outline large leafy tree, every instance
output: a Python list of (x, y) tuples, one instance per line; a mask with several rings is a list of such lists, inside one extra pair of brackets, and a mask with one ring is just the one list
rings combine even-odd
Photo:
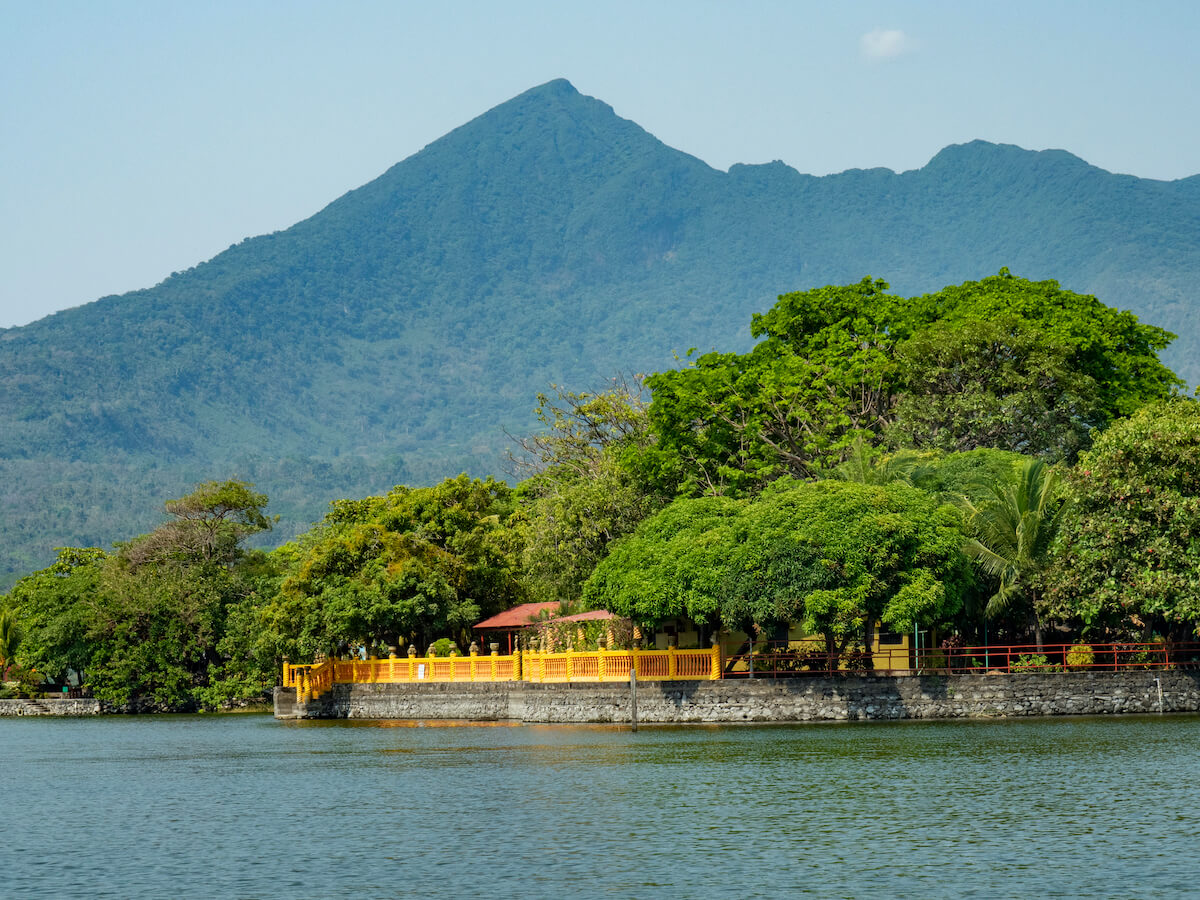
[(1048, 573), (1048, 594), (1058, 615), (1078, 621), (1089, 631), (1145, 636), (1152, 631), (1172, 639), (1194, 638), (1200, 625), (1200, 403), (1178, 399), (1148, 406), (1126, 420), (1114, 424), (1079, 461), (1071, 477), (1073, 511), (1065, 523), (1055, 564)]
[(48, 568), (28, 575), (15, 584), (7, 598), (24, 634), (20, 651), (23, 661), (51, 678), (63, 678), (71, 669), (85, 679), (91, 664), (93, 648), (89, 635), (102, 603), (101, 575), (106, 553), (98, 548), (59, 548), (57, 561)]
[(781, 479), (753, 501), (716, 497), (677, 500), (616, 545), (585, 586), (588, 601), (645, 623), (683, 615), (699, 623), (746, 629), (752, 626), (796, 622), (824, 638), (831, 653), (839, 653), (851, 642), (862, 641), (880, 621), (897, 630), (946, 621), (959, 612), (970, 569), (960, 550), (959, 513), (923, 492), (900, 483), (877, 485), (832, 481), (809, 483)]
[(112, 555), (97, 549), (63, 548), (55, 565), (19, 581), (9, 596), (28, 637), (20, 654), (43, 673), (60, 678), (73, 669), (99, 697), (116, 702), (145, 698), (175, 709), (213, 702), (223, 690), (216, 687), (226, 661), (218, 648), (225, 632), (227, 611), (253, 590), (244, 570), (248, 560), (262, 555), (243, 548), (245, 538), (272, 525), (263, 511), (268, 499), (241, 481), (203, 483), (187, 496), (166, 503), (169, 519), (158, 528), (123, 545)]
[(877, 442), (895, 428), (894, 444), (960, 451), (983, 446), (1069, 458), (1089, 443), (1096, 430), (1179, 387), (1179, 381), (1156, 357), (1174, 336), (1089, 297), (1061, 289), (1055, 281), (1031, 282), (1002, 270), (999, 275), (908, 300), (888, 293), (886, 283), (874, 280), (783, 295), (770, 312), (753, 318), (751, 331), (760, 342), (747, 354), (711, 353), (696, 358), (687, 368), (656, 374), (647, 380), (655, 395), (649, 412), (661, 449), (678, 459), (685, 495), (751, 492), (782, 473), (805, 478), (837, 465), (858, 441)]
[(582, 586), (613, 540), (632, 531), (646, 516), (663, 505), (658, 468), (664, 462), (654, 443), (640, 380), (618, 379), (602, 392), (572, 392), (555, 388), (551, 394), (539, 394), (536, 414), (544, 429), (519, 441), (520, 454), (512, 457), (517, 471), (528, 476), (518, 489), (521, 511), (516, 522), (524, 545), (522, 557), (523, 578), (534, 599), (575, 604), (581, 599)]
[(661, 445), (681, 460), (686, 493), (714, 495), (747, 490), (783, 473), (807, 477), (837, 462), (855, 439), (880, 433), (888, 422), (896, 379), (893, 345), (930, 319), (929, 303), (913, 303), (887, 293), (887, 283), (867, 278), (855, 285), (827, 287), (784, 295), (770, 312), (752, 318), (751, 332), (760, 341), (748, 354), (710, 353), (697, 358), (686, 368), (657, 374), (646, 380), (655, 395), (649, 412)]
[(461, 635), (477, 618), (501, 610), (523, 598), (515, 567), (521, 545), (507, 522), (515, 505), (510, 489), (501, 482), (473, 480), (464, 475), (428, 488), (397, 487), (384, 496), (335, 503), (323, 522), (295, 545), (280, 551), (291, 562), (276, 597), (262, 609), (257, 621), (265, 633), (260, 645), (269, 644), (276, 654), (300, 660), (350, 642), (375, 646), (406, 641), (424, 642), (448, 634)]
[(1070, 460), (1089, 442), (1092, 430), (1103, 425), (1112, 411), (1101, 410), (1095, 379), (1075, 367), (1072, 347), (1021, 321), (974, 320), (937, 322), (897, 346), (897, 365), (905, 380), (887, 436), (894, 446), (933, 448), (951, 453), (991, 447)]

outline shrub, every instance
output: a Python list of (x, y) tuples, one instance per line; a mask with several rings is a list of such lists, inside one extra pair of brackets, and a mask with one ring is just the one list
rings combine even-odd
[(1011, 671), (1053, 671), (1056, 669), (1050, 666), (1048, 659), (1044, 654), (1022, 654), (1010, 666)]
[(1094, 664), (1095, 658), (1095, 654), (1091, 645), (1078, 643), (1071, 646), (1068, 650), (1066, 656), (1066, 663), (1068, 668), (1073, 669), (1078, 669), (1089, 668)]
[(13, 665), (8, 669), (7, 676), (9, 680), (6, 685), (9, 690), (9, 698), (30, 698), (40, 694), (42, 689), (43, 677), (35, 670), (17, 665)]

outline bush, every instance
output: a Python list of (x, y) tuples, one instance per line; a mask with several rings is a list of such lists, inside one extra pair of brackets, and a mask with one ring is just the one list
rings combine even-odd
[(8, 668), (7, 676), (9, 680), (4, 686), (7, 690), (6, 699), (19, 698), (31, 698), (41, 693), (43, 678), (36, 670), (16, 665)]
[(1066, 664), (1069, 669), (1082, 669), (1091, 667), (1094, 663), (1095, 659), (1095, 654), (1091, 645), (1079, 643), (1071, 646), (1068, 650), (1066, 656)]
[(1058, 667), (1050, 665), (1047, 657), (1043, 654), (1021, 654), (1018, 659), (1010, 665), (1010, 671), (1057, 671)]

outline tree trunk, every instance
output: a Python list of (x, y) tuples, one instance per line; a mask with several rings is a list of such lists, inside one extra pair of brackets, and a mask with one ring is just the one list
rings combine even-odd
[(826, 671), (831, 673), (836, 671), (840, 655), (840, 650), (834, 637), (830, 634), (826, 634)]
[(873, 649), (875, 621), (869, 616), (865, 619), (863, 648), (864, 647), (863, 659), (865, 667), (867, 671), (873, 670)]

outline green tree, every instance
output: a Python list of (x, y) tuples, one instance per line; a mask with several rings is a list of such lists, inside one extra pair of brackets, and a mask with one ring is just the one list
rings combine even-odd
[(273, 520), (267, 517), (264, 511), (268, 501), (265, 494), (254, 492), (250, 484), (235, 480), (203, 482), (186, 496), (165, 502), (165, 509), (172, 518), (151, 533), (134, 540), (122, 548), (122, 558), (135, 568), (149, 562), (164, 564), (172, 562), (187, 565), (210, 563), (231, 567), (244, 552), (243, 543), (250, 536), (272, 528)]
[(101, 572), (108, 554), (97, 548), (58, 548), (58, 558), (52, 566), (27, 576), (16, 583), (8, 595), (8, 602), (23, 633), (21, 656), (26, 663), (40, 672), (55, 679), (65, 678), (72, 670), (86, 682), (94, 647), (89, 634), (100, 619), (101, 597)]
[(214, 685), (226, 662), (218, 648), (225, 633), (227, 609), (241, 601), (252, 588), (242, 571), (248, 557), (242, 541), (272, 524), (263, 511), (268, 499), (241, 481), (201, 483), (191, 494), (165, 504), (171, 517), (154, 531), (121, 545), (113, 556), (96, 549), (63, 548), (55, 565), (19, 581), (9, 596), (28, 637), (21, 655), (45, 674), (61, 678), (73, 669), (99, 698), (119, 703), (147, 699), (171, 708), (187, 708), (211, 702)]
[(956, 453), (985, 447), (1070, 460), (1090, 441), (1091, 431), (1106, 424), (1094, 379), (1074, 366), (1072, 347), (1021, 321), (967, 320), (937, 322), (897, 346), (896, 359), (905, 380), (887, 434), (892, 446), (933, 448)]
[[(949, 287), (917, 301), (936, 304), (938, 320), (953, 322), (999, 322), (1010, 328), (1020, 322), (1044, 336), (1057, 354), (1065, 351), (1068, 364), (1077, 375), (1091, 379), (1095, 386), (1095, 415), (1102, 425), (1127, 416), (1146, 404), (1171, 394), (1184, 383), (1158, 359), (1158, 353), (1167, 347), (1176, 336), (1166, 330), (1140, 322), (1135, 314), (1109, 307), (1095, 297), (1062, 289), (1056, 280), (1034, 282), (1012, 275), (1005, 267), (998, 275)], [(1026, 374), (1031, 377), (1039, 374), (1037, 369)]]
[(770, 312), (753, 318), (751, 331), (761, 341), (747, 354), (710, 353), (693, 360), (686, 368), (657, 374), (646, 380), (654, 396), (649, 412), (660, 450), (677, 459), (682, 494), (751, 493), (781, 474), (810, 478), (841, 463), (856, 442), (880, 443), (896, 428), (892, 443), (955, 450), (986, 446), (1070, 458), (1099, 429), (1146, 403), (1170, 394), (1181, 383), (1156, 357), (1174, 336), (1089, 297), (1062, 290), (1055, 281), (1031, 282), (1002, 270), (999, 275), (909, 300), (888, 294), (886, 282), (874, 280), (783, 295)]
[(784, 295), (770, 312), (752, 318), (751, 333), (761, 341), (747, 354), (709, 353), (694, 360), (687, 368), (652, 375), (647, 381), (654, 394), (649, 414), (661, 446), (679, 458), (684, 474), (684, 493), (715, 495), (752, 489), (783, 473), (806, 478), (838, 463), (856, 439), (875, 436), (885, 428), (893, 404), (896, 375), (893, 346), (930, 318), (929, 303), (918, 304), (887, 293), (887, 283), (867, 278), (855, 285), (827, 287)]
[(1021, 613), (1032, 623), (1039, 650), (1043, 643), (1042, 605), (1043, 573), (1051, 558), (1051, 549), (1061, 524), (1066, 503), (1058, 473), (1042, 460), (1030, 459), (1019, 469), (1014, 480), (994, 484), (991, 499), (977, 505), (965, 497), (962, 503), (968, 514), (967, 527), (972, 536), (963, 549), (997, 585), (984, 610), (988, 618), (999, 618)]
[(807, 483), (781, 479), (753, 501), (716, 497), (677, 500), (615, 545), (584, 588), (588, 601), (647, 624), (682, 615), (702, 624), (721, 624), (744, 631), (753, 626), (797, 622), (810, 633), (822, 635), (831, 654), (839, 654), (851, 642), (863, 642), (880, 621), (897, 630), (946, 621), (957, 613), (970, 578), (969, 567), (960, 550), (959, 513), (922, 492), (901, 483), (878, 485), (831, 481)]
[(9, 667), (15, 664), (16, 654), (22, 642), (23, 634), (12, 611), (0, 606), (0, 680), (2, 680)]
[(1055, 562), (1048, 574), (1048, 596), (1057, 615), (1081, 622), (1086, 630), (1146, 637), (1154, 632), (1174, 640), (1194, 638), (1200, 625), (1200, 403), (1180, 398), (1149, 406), (1112, 426), (1079, 461), (1070, 476), (1074, 508), (1064, 526)]
[(578, 393), (556, 389), (553, 395), (540, 394), (535, 412), (544, 430), (520, 441), (521, 455), (513, 458), (518, 471), (530, 476), (518, 488), (521, 511), (516, 521), (523, 541), (523, 578), (533, 599), (574, 604), (581, 600), (582, 586), (613, 540), (630, 532), (648, 515), (666, 502), (656, 483), (661, 479), (660, 462), (651, 432), (641, 385), (637, 379), (617, 379), (607, 391)]
[(205, 702), (220, 676), (224, 661), (217, 647), (225, 633), (227, 612), (252, 590), (239, 568), (246, 556), (245, 539), (272, 526), (264, 511), (268, 499), (245, 482), (229, 480), (202, 483), (186, 496), (166, 502), (165, 508), (171, 518), (153, 531), (120, 546), (116, 555), (107, 560), (101, 571), (98, 615), (93, 618), (88, 637), (93, 646), (88, 677), (97, 696), (120, 703), (144, 697), (175, 709)]
[(498, 611), (523, 598), (515, 567), (521, 544), (507, 524), (515, 505), (511, 490), (501, 482), (472, 480), (463, 475), (429, 488), (398, 487), (382, 497), (336, 502), (319, 527), (283, 551), (291, 561), (277, 593), (258, 619), (274, 635), (268, 640), (278, 654), (297, 660), (335, 651), (342, 643), (353, 642), (375, 646), (413, 640), (422, 643), (449, 632), (459, 637), (479, 617)]

